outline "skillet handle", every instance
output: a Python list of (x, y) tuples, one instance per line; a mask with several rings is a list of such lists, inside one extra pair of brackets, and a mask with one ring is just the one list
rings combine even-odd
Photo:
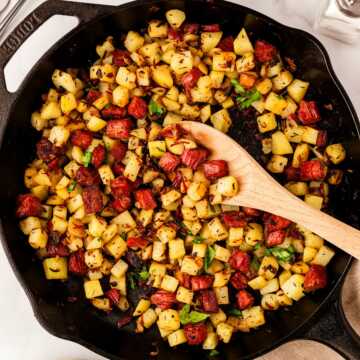
[(313, 340), (324, 344), (330, 347), (336, 351), (346, 359), (351, 360), (358, 360), (360, 356), (360, 344), (351, 328), (348, 324), (341, 307), (340, 302), (341, 286), (335, 293), (335, 294), (329, 303), (315, 318), (315, 323), (311, 328), (306, 331), (302, 338), (304, 339)]
[(7, 91), (4, 72), (4, 68), (20, 46), (25, 42), (27, 38), (39, 28), (47, 20), (54, 15), (65, 15), (78, 17), (80, 24), (85, 23), (99, 16), (113, 12), (117, 7), (114, 6), (89, 4), (58, 0), (48, 0), (38, 7), (32, 12), (13, 30), (0, 47), (0, 97), (1, 101), (0, 114), (0, 135), (5, 125), (5, 121), (12, 105), (16, 97), (17, 92), (11, 93)]

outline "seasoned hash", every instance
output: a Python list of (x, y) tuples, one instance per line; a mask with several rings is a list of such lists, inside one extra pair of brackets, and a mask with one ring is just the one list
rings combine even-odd
[[(261, 141), (267, 170), (281, 177), (287, 189), (310, 205), (322, 210), (327, 205), (330, 188), (341, 183), (342, 171), (333, 167), (345, 159), (345, 151), (341, 143), (328, 144), (326, 131), (320, 129), (322, 108), (306, 95), (310, 83), (295, 77), (296, 67), (294, 61), (284, 62), (275, 46), (262, 39), (250, 39), (244, 27), (238, 34), (224, 34), (219, 24), (187, 23), (184, 11), (173, 9), (166, 13), (166, 21), (152, 20), (145, 32), (129, 31), (118, 45), (119, 36), (109, 37), (95, 49), (99, 59), (88, 69), (56, 69), (52, 76), (53, 87), (42, 97), (43, 105), (31, 115), (31, 124), (42, 135), (36, 146), (36, 157), (25, 171), (26, 193), (19, 195), (16, 213), (22, 230), (41, 262), (47, 280), (67, 281), (71, 277), (79, 277), (84, 285), (84, 293), (90, 304), (101, 311), (119, 313), (119, 328), (135, 321), (137, 333), (144, 333), (154, 325), (171, 347), (184, 343), (201, 346), (206, 350), (214, 350), (220, 341), (228, 344), (234, 332), (247, 332), (266, 323), (266, 312), (290, 306), (311, 292), (327, 286), (326, 267), (335, 253), (319, 236), (284, 218), (251, 208), (222, 205), (224, 199), (238, 194), (239, 185), (223, 159), (210, 159), (211, 152), (198, 144), (181, 126), (182, 120), (202, 121), (226, 133), (234, 123), (233, 110), (241, 114), (251, 111), (254, 115), (252, 122), (257, 131), (254, 141)], [(137, 302), (128, 301), (128, 294), (139, 289)]]

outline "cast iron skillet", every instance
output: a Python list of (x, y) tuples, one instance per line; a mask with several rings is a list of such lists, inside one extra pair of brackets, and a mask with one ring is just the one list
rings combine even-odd
[[(115, 326), (118, 316), (100, 314), (83, 300), (82, 282), (74, 279), (65, 284), (45, 281), (41, 267), (33, 258), (33, 252), (20, 232), (14, 215), (15, 199), (18, 194), (25, 191), (22, 181), (25, 165), (35, 155), (31, 150), (39, 136), (30, 126), (30, 114), (37, 107), (40, 94), (48, 89), (53, 69), (82, 66), (94, 57), (95, 46), (109, 34), (120, 36), (122, 31), (144, 27), (149, 19), (162, 16), (167, 9), (174, 8), (184, 9), (191, 21), (203, 23), (221, 23), (225, 32), (237, 33), (243, 25), (256, 38), (263, 38), (275, 44), (284, 55), (295, 59), (302, 78), (310, 81), (316, 91), (311, 95), (323, 104), (331, 103), (334, 109), (323, 113), (323, 124), (338, 141), (358, 139), (358, 119), (348, 97), (332, 70), (328, 56), (322, 45), (309, 34), (280, 24), (267, 17), (247, 8), (223, 1), (189, 0), (168, 0), (138, 1), (118, 7), (103, 6), (50, 0), (39, 7), (18, 26), (1, 47), (0, 72), (0, 132), (2, 139), (0, 154), (1, 175), (0, 180), (2, 244), (16, 275), (29, 297), (36, 317), (43, 327), (56, 336), (77, 342), (102, 355), (115, 359), (145, 359), (154, 348), (154, 343), (158, 342), (159, 358), (176, 360), (205, 358), (205, 354), (197, 349), (183, 346), (176, 350), (161, 341), (154, 330), (138, 336), (128, 329), (119, 331)], [(248, 334), (236, 334), (230, 344), (218, 346), (223, 359), (248, 359), (261, 355), (287, 341), (299, 338), (309, 338), (316, 339), (338, 349), (343, 355), (354, 359), (359, 357), (360, 349), (346, 333), (337, 310), (338, 288), (351, 262), (351, 257), (339, 250), (329, 266), (330, 283), (327, 289), (306, 297), (288, 309), (267, 314), (267, 324), (259, 329)], [(50, 17), (55, 14), (74, 15), (80, 19), (80, 25), (73, 31), (54, 45), (34, 67), (18, 91), (12, 94), (6, 91), (3, 68), (16, 50), (28, 36)], [(341, 219), (355, 226), (359, 225), (360, 183), (356, 172), (350, 176), (346, 175), (343, 186), (333, 192), (334, 201), (330, 201), (330, 209)], [(258, 157), (258, 150), (253, 136), (251, 123), (240, 118), (234, 113), (235, 121), (231, 135)], [(70, 303), (68, 297), (79, 297), (78, 302)], [(318, 313), (321, 307), (323, 316)]]

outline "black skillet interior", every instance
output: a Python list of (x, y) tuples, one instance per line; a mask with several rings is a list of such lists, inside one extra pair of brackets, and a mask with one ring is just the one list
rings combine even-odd
[[(329, 130), (331, 137), (340, 140), (357, 139), (357, 117), (346, 94), (332, 72), (328, 57), (322, 46), (312, 37), (303, 32), (283, 26), (266, 17), (247, 8), (223, 1), (187, 0), (172, 0), (168, 1), (142, 1), (100, 12), (98, 6), (56, 1), (46, 2), (38, 12), (40, 19), (49, 4), (59, 13), (68, 14), (76, 13), (81, 18), (89, 19), (97, 14), (104, 14), (89, 23), (84, 23), (53, 47), (34, 68), (19, 91), (9, 114), (0, 152), (0, 162), (3, 175), (0, 179), (1, 213), (4, 247), (15, 271), (32, 302), (35, 314), (43, 326), (55, 335), (78, 342), (106, 356), (117, 359), (145, 359), (154, 348), (154, 342), (158, 343), (160, 360), (170, 358), (176, 360), (203, 358), (204, 354), (197, 349), (183, 346), (175, 350), (162, 343), (155, 331), (148, 331), (142, 335), (135, 335), (130, 329), (118, 330), (115, 325), (119, 316), (100, 314), (83, 300), (81, 281), (73, 279), (68, 283), (45, 282), (40, 264), (34, 259), (32, 251), (18, 229), (14, 213), (16, 195), (25, 191), (22, 181), (24, 168), (34, 155), (34, 145), (39, 136), (30, 126), (30, 113), (38, 107), (40, 95), (49, 88), (53, 68), (82, 67), (95, 57), (95, 45), (104, 40), (107, 35), (113, 35), (119, 39), (121, 34), (127, 30), (143, 28), (149, 19), (163, 16), (166, 10), (174, 7), (184, 9), (190, 21), (205, 23), (220, 23), (225, 33), (237, 34), (241, 27), (245, 26), (252, 39), (261, 38), (274, 43), (284, 55), (293, 58), (298, 66), (298, 76), (311, 82), (311, 95), (322, 104), (332, 104), (333, 110), (323, 110), (323, 127)], [(299, 333), (300, 329), (328, 298), (339, 283), (349, 264), (351, 258), (339, 250), (329, 267), (329, 277), (331, 281), (327, 289), (308, 296), (290, 308), (267, 314), (267, 324), (259, 329), (248, 334), (236, 334), (230, 344), (218, 346), (220, 352), (225, 359), (245, 359), (260, 355)], [(359, 225), (359, 205), (360, 183), (355, 175), (345, 177), (344, 185), (335, 191), (329, 208), (341, 219), (354, 225)], [(243, 115), (234, 114), (232, 135), (255, 156), (259, 158), (257, 142), (253, 135), (254, 121)], [(67, 302), (68, 296), (77, 296), (80, 300), (74, 303)]]

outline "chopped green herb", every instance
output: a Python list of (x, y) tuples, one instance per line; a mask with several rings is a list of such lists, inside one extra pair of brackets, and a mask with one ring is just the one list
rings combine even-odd
[(208, 246), (206, 251), (204, 265), (205, 271), (207, 271), (211, 264), (215, 256), (215, 250), (212, 246)]
[(181, 324), (185, 325), (189, 323), (197, 323), (203, 321), (211, 315), (203, 313), (202, 312), (192, 311), (190, 313), (190, 306), (191, 305), (187, 304), (181, 310), (179, 315)]
[(239, 105), (240, 109), (245, 109), (250, 107), (252, 103), (260, 99), (261, 99), (261, 94), (256, 89), (252, 89), (254, 90), (247, 91), (236, 98), (237, 101)]
[(92, 153), (90, 151), (86, 151), (83, 158), (83, 163), (85, 167), (88, 167), (90, 165), (92, 158)]
[(140, 280), (146, 281), (149, 277), (150, 275), (145, 265), (142, 269), (142, 271), (138, 273), (138, 276)]
[(106, 109), (110, 108), (111, 104), (109, 103), (105, 105), (104, 108), (105, 109)]
[(254, 248), (255, 251), (259, 250), (261, 248), (262, 244), (261, 243), (257, 243)]
[(127, 233), (125, 232), (120, 232), (121, 239), (122, 237), (125, 241), (127, 238)]
[(232, 79), (231, 82), (231, 83), (233, 86), (236, 93), (239, 94), (245, 93), (245, 90), (236, 79)]
[(242, 313), (239, 309), (233, 308), (229, 310), (228, 313), (230, 315), (236, 316), (238, 317), (242, 317)]
[(220, 352), (214, 349), (210, 351), (209, 356), (210, 357), (214, 357), (219, 355), (220, 353)]
[(203, 237), (199, 236), (195, 236), (193, 240), (191, 241), (195, 244), (199, 244), (203, 243), (204, 239)]
[(265, 254), (266, 255), (273, 255), (278, 261), (287, 262), (292, 262), (294, 259), (295, 250), (291, 245), (287, 248), (275, 247), (266, 249)]
[(137, 287), (136, 278), (136, 274), (135, 274), (131, 272), (129, 272), (128, 275), (129, 285), (132, 290), (133, 290)]
[(70, 194), (75, 188), (77, 184), (78, 183), (74, 180), (73, 180), (67, 189), (67, 190)]
[(150, 115), (155, 115), (160, 116), (164, 113), (164, 109), (158, 104), (153, 100), (151, 100), (148, 107)]
[(254, 257), (253, 258), (250, 264), (250, 267), (257, 272), (259, 270), (260, 266), (260, 264), (257, 257), (256, 256)]

